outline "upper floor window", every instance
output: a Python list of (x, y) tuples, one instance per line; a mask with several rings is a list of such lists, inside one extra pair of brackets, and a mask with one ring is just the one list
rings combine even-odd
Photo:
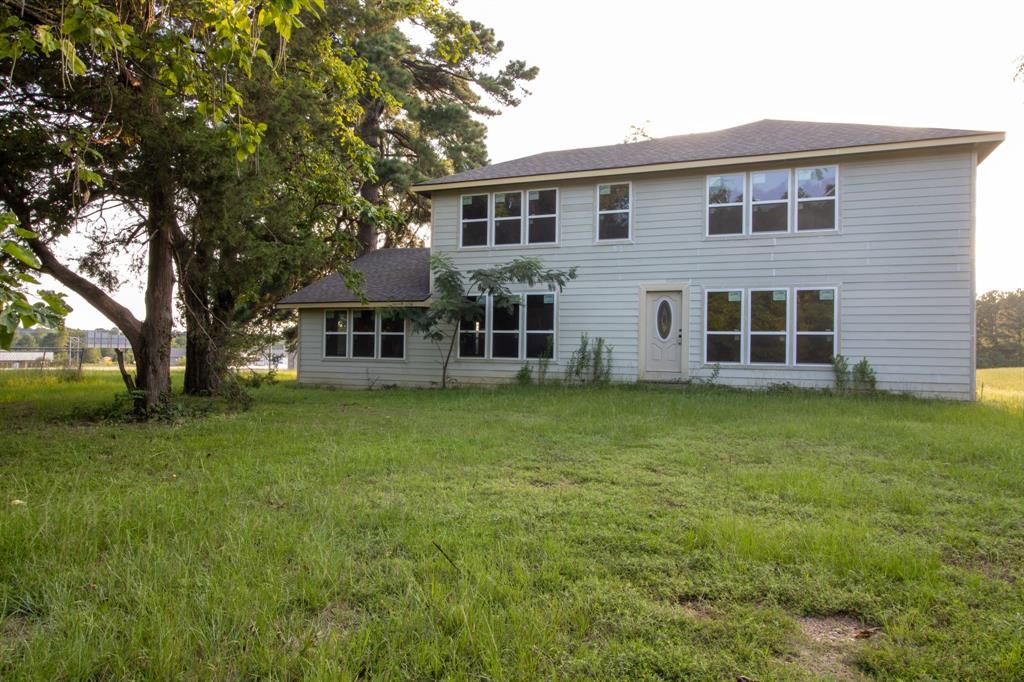
[(491, 194), (465, 195), (461, 197), (460, 214), (460, 247), (504, 246), (527, 244), (552, 244), (557, 243), (558, 189), (538, 189), (540, 190), (497, 192)]
[(789, 219), (790, 173), (788, 169), (751, 173), (751, 233), (771, 232), (785, 232), (789, 230)]
[(708, 176), (708, 235), (742, 234), (744, 230), (744, 220), (745, 174), (733, 174)]
[(598, 241), (611, 240), (628, 240), (631, 236), (631, 187), (629, 183), (598, 184), (597, 191), (598, 196), (597, 217), (597, 237)]
[(460, 242), (461, 246), (486, 246), (488, 242), (489, 213), (488, 209), (489, 195), (485, 194), (467, 195), (461, 197), (461, 233)]
[(832, 230), (836, 228), (837, 203), (836, 198), (836, 166), (831, 166), (797, 169), (797, 205), (796, 218), (798, 231), (819, 230)]
[(522, 192), (499, 192), (493, 194), (494, 220), (494, 245), (520, 244), (522, 240)]
[(707, 176), (707, 236), (784, 233), (796, 231), (834, 230), (838, 227), (837, 194), (837, 166), (822, 166), (813, 168), (783, 169), (712, 175)]
[(557, 221), (558, 189), (543, 189), (541, 190), (531, 190), (527, 191), (528, 203), (528, 240), (529, 244), (548, 243), (553, 243), (557, 241)]

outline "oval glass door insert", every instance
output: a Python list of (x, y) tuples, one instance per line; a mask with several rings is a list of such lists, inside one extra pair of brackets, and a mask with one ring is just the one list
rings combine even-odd
[(663, 299), (658, 306), (656, 323), (659, 336), (662, 340), (667, 340), (671, 332), (672, 322), (672, 312), (670, 303), (667, 299)]

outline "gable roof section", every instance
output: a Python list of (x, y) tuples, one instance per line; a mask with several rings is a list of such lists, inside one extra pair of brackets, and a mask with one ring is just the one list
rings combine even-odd
[(995, 146), (1005, 138), (1001, 132), (932, 128), (921, 128), (763, 119), (759, 121), (717, 131), (666, 137), (638, 142), (542, 153), (474, 169), (416, 185), (414, 189), (420, 192), (476, 185), (497, 184), (501, 181), (524, 178), (541, 180), (547, 177), (586, 177), (590, 175), (609, 175), (620, 170), (648, 171), (669, 170), (679, 167), (721, 165), (730, 161), (747, 162), (783, 155), (821, 156), (829, 153), (852, 153), (988, 142)]
[[(429, 248), (394, 248), (371, 251), (354, 260), (351, 267), (363, 274), (363, 292), (368, 303), (408, 303), (425, 301), (430, 295)], [(340, 274), (333, 273), (286, 297), (278, 304), (282, 307), (312, 306), (319, 304), (350, 303), (361, 303), (360, 297), (348, 287)]]

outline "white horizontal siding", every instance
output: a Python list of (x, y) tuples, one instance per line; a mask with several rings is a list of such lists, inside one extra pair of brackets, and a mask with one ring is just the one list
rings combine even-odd
[[(705, 173), (674, 172), (652, 176), (622, 177), (633, 182), (633, 243), (595, 244), (595, 181), (568, 181), (559, 186), (559, 245), (523, 248), (458, 249), (458, 192), (434, 192), (432, 249), (449, 252), (463, 271), (505, 262), (521, 254), (541, 258), (549, 268), (579, 267), (579, 276), (558, 299), (558, 341), (551, 373), (558, 373), (577, 345), (580, 333), (604, 337), (613, 347), (614, 376), (621, 381), (638, 378), (639, 287), (667, 281), (690, 284), (688, 351), (690, 377), (708, 377), (710, 368), (702, 364), (703, 289), (832, 285), (840, 287), (839, 351), (855, 362), (865, 356), (877, 371), (880, 388), (965, 399), (972, 397), (973, 279), (972, 247), (973, 155), (967, 151), (840, 161), (840, 232), (716, 238), (705, 237)], [(438, 352), (432, 344), (410, 337), (405, 362), (322, 359), (322, 312), (303, 311), (300, 381), (360, 385), (426, 385), (440, 379)], [(784, 382), (805, 386), (828, 386), (832, 380), (831, 368), (722, 366), (719, 380), (726, 384), (753, 386)], [(449, 374), (459, 382), (510, 381), (522, 362), (453, 359)]]

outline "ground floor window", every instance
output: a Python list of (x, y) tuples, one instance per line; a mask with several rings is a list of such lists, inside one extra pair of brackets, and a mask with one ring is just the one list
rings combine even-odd
[(796, 288), (737, 289), (710, 289), (705, 291), (704, 322), (704, 359), (707, 364), (723, 364), (830, 365), (837, 351), (837, 307), (838, 289), (834, 287)]
[(556, 329), (556, 293), (527, 293), (513, 295), (504, 306), (490, 297), (475, 297), (470, 299), (481, 304), (478, 311), (466, 316), (459, 325), (459, 358), (483, 358), (516, 360), (554, 356)]
[(368, 309), (325, 310), (324, 356), (330, 358), (395, 359), (405, 359), (405, 320), (391, 315), (387, 311)]
[(796, 364), (831, 364), (836, 351), (836, 288), (824, 288), (820, 289), (796, 289)]

